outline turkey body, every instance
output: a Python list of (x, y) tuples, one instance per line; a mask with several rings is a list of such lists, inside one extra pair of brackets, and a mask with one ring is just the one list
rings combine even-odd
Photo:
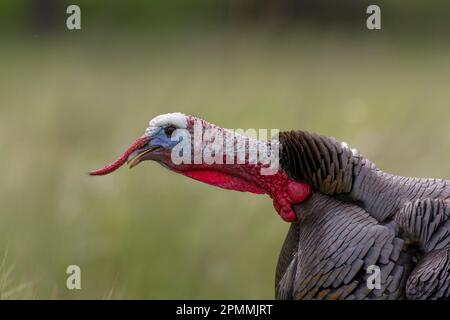
[[(172, 161), (173, 152), (179, 141), (171, 139), (176, 130), (183, 130), (187, 137), (195, 137), (197, 124), (204, 130), (210, 130), (221, 135), (231, 132), (198, 118), (180, 113), (169, 113), (152, 118), (143, 136), (139, 138), (114, 162), (90, 173), (92, 175), (102, 175), (111, 173), (127, 162), (133, 167), (145, 160), (156, 161), (168, 169), (200, 181), (226, 189), (269, 195), (273, 200), (274, 208), (284, 220), (292, 223), (280, 254), (276, 275), (276, 297), (280, 299), (448, 299), (450, 295), (450, 180), (402, 177), (382, 171), (360, 153), (335, 139), (302, 131), (281, 132), (274, 146), (280, 147), (280, 169), (271, 175), (262, 175), (263, 163), (250, 163), (251, 150), (248, 137), (237, 135), (231, 141), (232, 150), (243, 151), (247, 161), (231, 166), (223, 166), (228, 160), (211, 163), (201, 163), (177, 164)], [(191, 138), (188, 156), (195, 149), (198, 142)], [(210, 153), (209, 144), (199, 146)], [(259, 146), (267, 146), (266, 142), (254, 141)], [(188, 144), (190, 139), (183, 140)]]
[[(383, 172), (356, 151), (333, 139), (300, 131), (280, 133), (281, 151), (281, 165), (291, 178), (310, 184), (314, 191), (308, 200), (295, 206), (298, 219), (292, 223), (280, 254), (276, 274), (276, 298), (281, 299), (449, 299), (450, 292), (450, 181), (441, 179), (429, 179), (402, 177)], [(379, 271), (380, 288), (374, 288), (367, 284), (375, 266)]]

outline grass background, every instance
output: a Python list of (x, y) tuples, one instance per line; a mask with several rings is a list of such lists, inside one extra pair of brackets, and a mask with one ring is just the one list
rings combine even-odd
[[(281, 33), (241, 30), (188, 30), (172, 33), (111, 34), (99, 30), (95, 36), (88, 32), (54, 37), (5, 37), (0, 55), (0, 251), (5, 259), (0, 273), (8, 281), (0, 286), (2, 297), (55, 299), (100, 298), (193, 298), (273, 298), (275, 265), (288, 225), (277, 216), (268, 197), (221, 190), (178, 176), (149, 161), (130, 171), (125, 167), (112, 175), (100, 178), (90, 177), (85, 173), (114, 159), (145, 130), (148, 120), (159, 114), (177, 111), (200, 116), (224, 127), (302, 129), (333, 136), (358, 149), (385, 170), (403, 175), (450, 178), (450, 141), (449, 128), (450, 46), (427, 37), (417, 41), (403, 40), (388, 34), (366, 33), (362, 36), (303, 29)], [(82, 290), (67, 291), (65, 269), (72, 264), (80, 265), (82, 272)]]

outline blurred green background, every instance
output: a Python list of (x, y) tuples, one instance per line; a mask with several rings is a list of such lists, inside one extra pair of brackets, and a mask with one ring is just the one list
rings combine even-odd
[[(224, 127), (302, 129), (333, 136), (358, 149), (385, 170), (403, 175), (450, 178), (450, 138), (449, 131), (450, 69), (449, 20), (449, 2), (397, 1), (378, 1), (382, 11), (382, 31), (368, 31), (365, 26), (367, 1), (233, 1), (229, 0), (153, 1), (99, 1), (3, 0), (0, 5), (0, 204), (0, 298), (85, 299), (273, 298), (275, 265), (288, 225), (277, 216), (268, 197), (217, 189), (174, 174), (153, 163), (144, 163), (131, 171), (124, 168), (112, 175), (100, 178), (89, 177), (86, 172), (113, 160), (146, 128), (148, 120), (161, 113), (177, 111), (197, 115)], [(68, 31), (65, 26), (67, 3), (80, 5), (82, 13), (82, 31)], [(66, 289), (66, 267), (73, 264), (80, 265), (82, 272), (82, 290)]]

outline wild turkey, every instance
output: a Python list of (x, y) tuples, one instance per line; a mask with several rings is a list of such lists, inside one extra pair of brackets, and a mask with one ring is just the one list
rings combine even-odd
[[(199, 122), (202, 130), (214, 129), (225, 134), (230, 132), (201, 119), (179, 113), (173, 113), (159, 116), (151, 120), (145, 133), (115, 162), (89, 174), (102, 175), (112, 172), (128, 161), (131, 168), (145, 160), (153, 160), (173, 171), (203, 182), (228, 189), (269, 195), (273, 200), (275, 209), (284, 220), (292, 223), (284, 243), (278, 261), (275, 284), (276, 298), (281, 299), (445, 299), (450, 297), (450, 180), (401, 177), (383, 172), (357, 151), (334, 139), (301, 131), (283, 132), (279, 134), (279, 143), (272, 144), (279, 148), (280, 169), (268, 175), (261, 174), (261, 168), (267, 168), (267, 163), (257, 162), (250, 163), (251, 141), (256, 142), (256, 146), (268, 146), (269, 143), (237, 135), (231, 141), (233, 151), (244, 151), (246, 157), (242, 163), (173, 163), (172, 152), (182, 141), (192, 147), (189, 152), (199, 146), (188, 136), (173, 138), (175, 133), (183, 130), (195, 137), (195, 127)], [(373, 266), (379, 268), (380, 287), (367, 285)], [(204, 151), (205, 145), (203, 140), (199, 151)], [(238, 143), (246, 141), (245, 147)], [(271, 145), (268, 150), (277, 149)]]

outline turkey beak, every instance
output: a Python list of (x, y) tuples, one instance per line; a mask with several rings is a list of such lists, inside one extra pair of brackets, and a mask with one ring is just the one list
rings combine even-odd
[(140, 163), (145, 160), (153, 160), (153, 155), (152, 153), (162, 148), (163, 147), (157, 146), (147, 145), (146, 147), (136, 150), (128, 156), (127, 163), (129, 166), (129, 168), (132, 168), (136, 166)]

